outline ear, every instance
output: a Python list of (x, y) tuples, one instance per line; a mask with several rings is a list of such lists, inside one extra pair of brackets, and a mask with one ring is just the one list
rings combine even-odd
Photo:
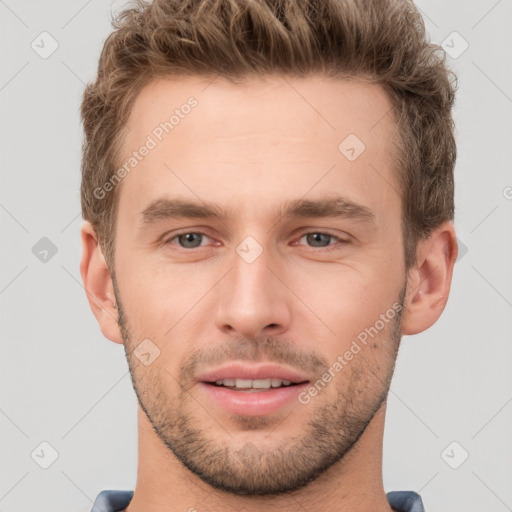
[(402, 319), (402, 332), (405, 336), (419, 333), (427, 329), (435, 323), (444, 309), (448, 299), (454, 265), (457, 257), (458, 249), (454, 226), (451, 222), (445, 222), (434, 231), (427, 239), (420, 242), (417, 249), (417, 264), (409, 270), (404, 312)]
[(82, 257), (80, 267), (81, 276), (90, 306), (104, 336), (110, 340), (122, 344), (123, 342), (122, 336), (118, 321), (118, 316), (112, 280), (94, 229), (90, 223), (86, 221), (81, 228), (82, 250)]

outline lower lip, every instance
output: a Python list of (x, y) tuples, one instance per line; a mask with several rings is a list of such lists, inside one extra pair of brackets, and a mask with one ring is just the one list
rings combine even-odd
[(306, 389), (309, 383), (305, 383), (279, 388), (273, 388), (263, 391), (235, 391), (231, 389), (203, 382), (198, 382), (199, 386), (205, 391), (213, 402), (225, 410), (235, 414), (247, 416), (259, 416), (271, 414), (277, 411), (283, 407), (298, 400), (298, 394), (305, 389)]

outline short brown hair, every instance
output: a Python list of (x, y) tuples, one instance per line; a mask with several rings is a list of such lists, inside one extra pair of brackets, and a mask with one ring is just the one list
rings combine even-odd
[(422, 17), (410, 0), (155, 0), (151, 3), (144, 0), (136, 0), (135, 4), (121, 12), (112, 21), (114, 29), (105, 42), (101, 55), (96, 80), (87, 86), (83, 96), (81, 112), (85, 135), (83, 146), (81, 198), (83, 217), (93, 225), (111, 272), (114, 268), (114, 244), (119, 186), (99, 200), (94, 193), (112, 177), (118, 166), (125, 125), (136, 97), (142, 88), (155, 78), (185, 75), (221, 76), (231, 80), (258, 75), (284, 75), (303, 76), (314, 73), (330, 76), (364, 77), (383, 86), (393, 105), (393, 115), (399, 135), (396, 170), (402, 198), (402, 227), (406, 270), (415, 263), (417, 243), (431, 234), (434, 229), (454, 216), (454, 186), (453, 173), (456, 156), (453, 121), (451, 115), (457, 80), (454, 73), (446, 68), (444, 50), (428, 41)]

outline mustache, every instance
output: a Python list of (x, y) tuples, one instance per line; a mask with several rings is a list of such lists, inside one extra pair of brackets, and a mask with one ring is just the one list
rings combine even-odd
[(192, 381), (201, 368), (218, 366), (229, 361), (250, 361), (283, 364), (307, 374), (319, 375), (328, 370), (329, 366), (324, 358), (312, 351), (300, 351), (290, 339), (280, 339), (270, 336), (260, 338), (251, 338), (233, 339), (218, 345), (211, 345), (206, 348), (193, 350), (183, 361), (180, 369), (181, 377), (186, 381)]

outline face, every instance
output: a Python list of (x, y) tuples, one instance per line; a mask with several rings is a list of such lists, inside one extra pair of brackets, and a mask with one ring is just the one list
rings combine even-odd
[(214, 487), (238, 495), (267, 495), (283, 493), (306, 485), (336, 463), (341, 463), (386, 399), (401, 335), (400, 318), (405, 289), (400, 201), (393, 159), (391, 104), (380, 86), (360, 81), (275, 77), (236, 85), (220, 79), (185, 78), (154, 81), (141, 92), (133, 106), (124, 147), (125, 163), (136, 152), (137, 162), (119, 185), (114, 286), (125, 348), (138, 401), (161, 440), (188, 469)]

